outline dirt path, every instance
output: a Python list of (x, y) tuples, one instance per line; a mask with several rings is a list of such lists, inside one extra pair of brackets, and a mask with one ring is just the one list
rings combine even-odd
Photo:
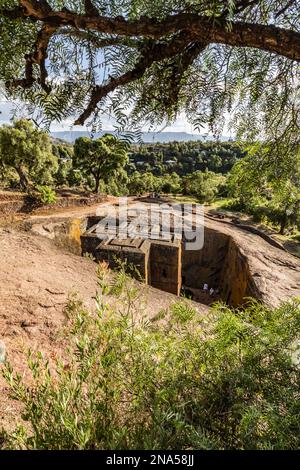
[(116, 204), (118, 199), (112, 196), (109, 196), (107, 201), (88, 206), (74, 207), (54, 209), (40, 210), (38, 212), (34, 213), (27, 217), (30, 220), (46, 219), (46, 218), (50, 219), (54, 217), (57, 218), (75, 218), (86, 217), (90, 215), (94, 215), (96, 212), (98, 207), (108, 204)]

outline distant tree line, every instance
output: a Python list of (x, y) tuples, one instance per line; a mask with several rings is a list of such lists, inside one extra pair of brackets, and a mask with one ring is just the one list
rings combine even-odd
[(162, 176), (167, 173), (174, 172), (180, 176), (184, 176), (192, 173), (196, 171), (203, 171), (208, 170), (216, 173), (227, 174), (234, 165), (238, 161), (245, 156), (246, 152), (236, 142), (214, 142), (191, 141), (187, 142), (174, 142), (163, 144), (159, 143), (155, 144), (146, 144), (138, 146), (133, 146), (129, 155), (129, 163), (126, 168), (129, 174), (138, 171), (144, 173), (149, 171), (156, 176)]
[(269, 142), (252, 144), (249, 148), (241, 146), (234, 142), (174, 142), (167, 144), (130, 145), (109, 133), (97, 139), (81, 137), (72, 145), (62, 141), (54, 140), (45, 132), (36, 128), (31, 121), (23, 119), (0, 127), (0, 184), (4, 187), (16, 188), (31, 193), (38, 192), (41, 203), (55, 203), (55, 190), (59, 188), (76, 188), (96, 192), (102, 192), (114, 195), (141, 195), (152, 192), (193, 197), (198, 203), (210, 203), (219, 198), (231, 198), (227, 202), (227, 208), (251, 214), (255, 220), (270, 223), (282, 234), (295, 228), (300, 229), (300, 152), (298, 147), (284, 141), (280, 143)]
[[(0, 182), (5, 186), (26, 191), (39, 186), (83, 188), (95, 192), (105, 192), (115, 195), (123, 195), (127, 194), (138, 195), (151, 192), (192, 195), (202, 202), (211, 202), (218, 194), (219, 187), (224, 188), (225, 180), (224, 176), (244, 154), (237, 144), (228, 142), (222, 144), (195, 142), (132, 146), (109, 134), (97, 139), (79, 137), (73, 145), (57, 140), (52, 140), (48, 134), (36, 128), (31, 121), (23, 119), (0, 128)], [(219, 169), (218, 174), (213, 170)]]

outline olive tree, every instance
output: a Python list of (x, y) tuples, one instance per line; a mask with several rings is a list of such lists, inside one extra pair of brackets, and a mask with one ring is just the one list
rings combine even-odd
[(11, 125), (3, 125), (0, 129), (0, 156), (1, 166), (9, 170), (13, 169), (19, 177), (19, 185), (22, 190), (27, 190), (30, 184), (50, 184), (53, 180), (53, 176), (58, 168), (57, 158), (52, 154), (52, 143), (49, 135), (45, 132), (38, 130), (31, 121), (24, 119), (15, 122)]
[(76, 139), (74, 147), (73, 167), (80, 170), (86, 177), (92, 176), (94, 181), (94, 190), (96, 194), (99, 190), (100, 181), (103, 180), (106, 184), (110, 182), (110, 179), (116, 176), (117, 172), (124, 168), (128, 160), (127, 151), (127, 144), (111, 134), (107, 134), (102, 137), (94, 140), (86, 137), (81, 137)]

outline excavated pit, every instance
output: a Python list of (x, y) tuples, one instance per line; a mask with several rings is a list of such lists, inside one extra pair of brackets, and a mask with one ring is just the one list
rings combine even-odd
[(203, 285), (206, 283), (218, 293), (218, 297), (231, 306), (237, 306), (242, 304), (247, 297), (251, 297), (260, 299), (260, 294), (256, 286), (250, 271), (247, 259), (231, 236), (206, 227), (204, 228), (204, 247), (200, 250), (182, 250), (182, 282), (188, 289), (192, 291), (194, 300), (200, 301), (206, 304), (205, 300), (210, 300), (207, 295), (203, 291)]
[[(168, 241), (137, 238), (129, 238), (122, 240), (115, 239), (101, 240), (96, 233), (98, 217), (90, 217), (87, 221), (85, 231), (81, 237), (82, 254), (89, 253), (94, 257), (97, 262), (106, 261), (111, 268), (117, 267), (117, 259), (126, 260), (129, 264), (133, 265), (138, 273), (138, 277), (143, 279), (145, 283), (164, 291), (179, 295), (183, 293), (194, 300), (207, 305), (217, 300), (222, 300), (231, 306), (241, 305), (248, 296), (260, 299), (260, 293), (256, 286), (250, 271), (247, 259), (231, 236), (210, 228), (204, 227), (204, 244), (201, 250), (188, 250), (184, 241), (172, 239)], [(214, 290), (212, 295), (203, 290), (204, 283)]]
[[(191, 251), (185, 250), (185, 244), (174, 240), (165, 241), (133, 238), (120, 241), (112, 238), (106, 241), (99, 239), (95, 234), (93, 226), (100, 220), (98, 214), (106, 211), (105, 207), (109, 207), (108, 214), (113, 214), (112, 205), (102, 205), (92, 209), (68, 211), (51, 215), (40, 215), (27, 218), (23, 224), (24, 229), (52, 239), (55, 244), (66, 250), (79, 255), (90, 252), (97, 261), (106, 260), (110, 266), (114, 268), (115, 256), (129, 261), (135, 266), (146, 283), (156, 288), (179, 295), (183, 293), (187, 295), (191, 294), (194, 300), (204, 304), (209, 304), (220, 299), (233, 306), (242, 305), (246, 297), (253, 297), (272, 307), (278, 306), (283, 302), (300, 297), (300, 260), (288, 253), (273, 239), (254, 228), (244, 227), (228, 220), (216, 220), (205, 213), (204, 222), (204, 244), (201, 250)], [(202, 290), (205, 282), (216, 291), (212, 297)], [(134, 212), (134, 205), (130, 201), (129, 212)]]

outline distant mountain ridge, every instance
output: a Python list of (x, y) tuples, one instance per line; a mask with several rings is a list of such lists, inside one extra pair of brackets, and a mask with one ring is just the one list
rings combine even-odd
[[(164, 132), (158, 133), (150, 132), (146, 132), (142, 134), (142, 139), (144, 143), (167, 143), (175, 141), (179, 142), (194, 141), (208, 141), (217, 140), (210, 137), (206, 137), (202, 135), (198, 134), (191, 134), (184, 132)], [(82, 137), (90, 137), (91, 134), (87, 131), (58, 131), (54, 132), (51, 132), (51, 134), (54, 138), (62, 140), (70, 143), (74, 143), (77, 138)], [(98, 138), (102, 136), (107, 133), (111, 133), (113, 134), (116, 132), (107, 130), (94, 134), (94, 138)], [(221, 136), (218, 140), (225, 141), (231, 140), (226, 136)]]

